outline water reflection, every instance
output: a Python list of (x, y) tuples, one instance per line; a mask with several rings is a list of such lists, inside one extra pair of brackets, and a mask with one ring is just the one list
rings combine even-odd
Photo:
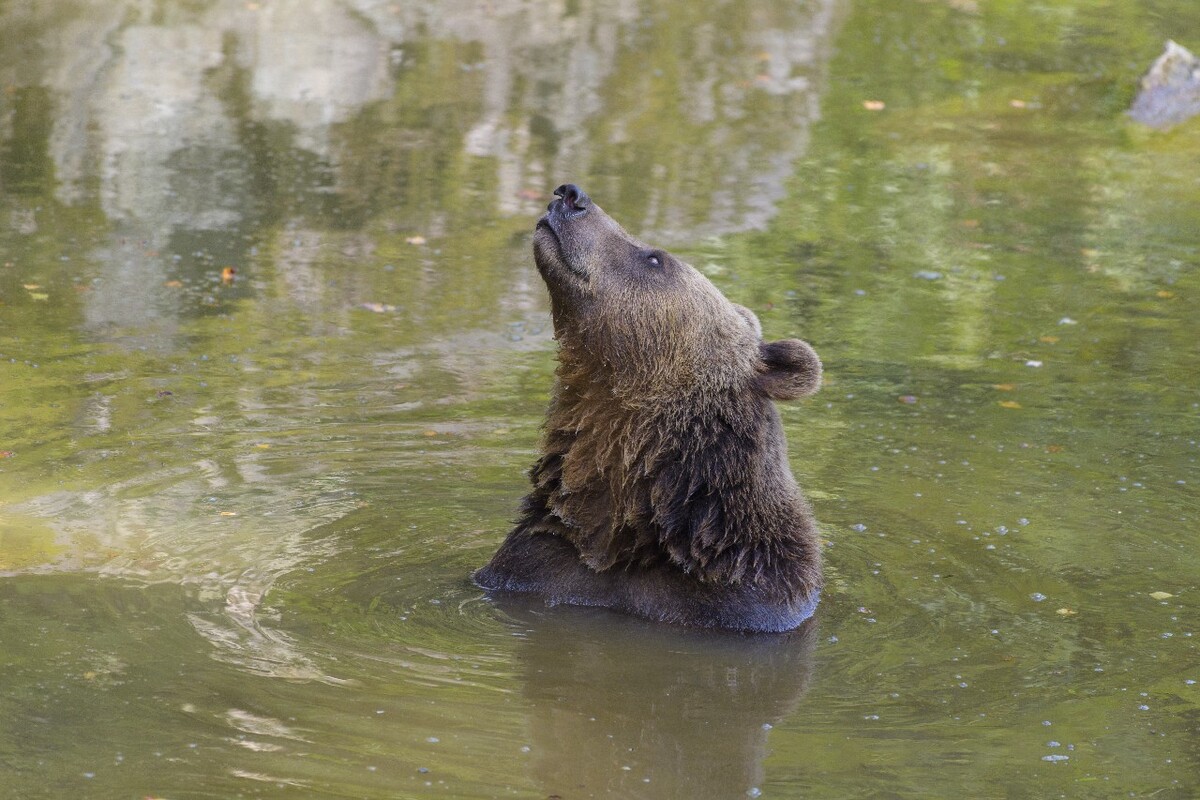
[(809, 685), (817, 628), (815, 617), (790, 634), (779, 636), (744, 636), (666, 628), (599, 610), (538, 608), (509, 599), (501, 607), (528, 626), (517, 652), (524, 694), (530, 702), (530, 731), (535, 779), (549, 796), (634, 798), (754, 796), (761, 788), (771, 728), (795, 709)]
[[(191, 587), (205, 610), (187, 617), (224, 658), (258, 673), (329, 680), (263, 612), (264, 597), (279, 577), (348, 547), (312, 533), (355, 507), (354, 476), (372, 468), (362, 457), (348, 470), (322, 436), (333, 420), (315, 408), (356, 408), (371, 421), (403, 422), (405, 412), (478, 400), (482, 369), (510, 370), (521, 351), (549, 348), (542, 289), (530, 265), (526, 233), (551, 187), (569, 175), (599, 186), (633, 229), (686, 240), (766, 224), (815, 119), (839, 2), (727, 2), (700, 9), (687, 2), (602, 4), (497, 2), (393, 3), (379, 0), (167, 3), (63, 2), (6, 4), (0, 12), (0, 84), (15, 102), (0, 118), (0, 197), (16, 224), (1, 236), (31, 286), (56, 280), (70, 291), (71, 337), (124, 354), (109, 371), (90, 369), (92, 383), (65, 425), (87, 465), (74, 484), (27, 497), (10, 511), (49, 521), (64, 553), (24, 570), (84, 570), (142, 582), (179, 582)], [(360, 337), (364, 307), (381, 310), (396, 322), (384, 337)], [(468, 430), (434, 418), (420, 423), (436, 432)], [(306, 445), (278, 458), (280, 438)], [(346, 435), (360, 443), (376, 431), (350, 427)], [(422, 387), (405, 401), (393, 395), (414, 382)], [(361, 365), (352, 376), (336, 370), (348, 358)], [(78, 373), (63, 369), (62, 383), (75, 386)]]

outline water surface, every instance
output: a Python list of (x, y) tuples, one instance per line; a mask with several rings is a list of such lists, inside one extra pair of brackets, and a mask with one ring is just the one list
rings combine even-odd
[[(1152, 133), (1124, 117), (1139, 76), (1169, 36), (1195, 48), (1200, 12), (1193, 2), (717, 2), (518, 3), (256, 2), (63, 2), (0, 4), (0, 795), (11, 797), (1031, 797), (1195, 796), (1200, 790), (1200, 663), (1194, 636), (1200, 347), (1200, 125)], [(791, 636), (752, 638), (673, 630), (597, 611), (490, 602), (466, 580), (507, 532), (532, 462), (554, 367), (547, 301), (531, 262), (529, 232), (555, 184), (575, 180), (636, 234), (672, 247), (760, 316), (768, 337), (803, 336), (824, 356), (828, 384), (814, 399), (783, 408), (795, 473), (812, 500), (827, 543), (828, 587), (815, 620)]]

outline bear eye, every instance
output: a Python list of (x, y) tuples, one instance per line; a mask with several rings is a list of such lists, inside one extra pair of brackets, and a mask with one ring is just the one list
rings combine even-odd
[(661, 267), (663, 259), (660, 254), (656, 252), (649, 252), (646, 257), (647, 263), (655, 267)]

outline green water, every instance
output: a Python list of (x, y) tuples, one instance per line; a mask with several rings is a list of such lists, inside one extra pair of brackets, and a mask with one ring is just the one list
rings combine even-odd
[[(1200, 794), (1200, 655), (1196, 647), (1200, 335), (1200, 119), (1160, 134), (1125, 119), (1138, 77), (1169, 37), (1200, 48), (1200, 7), (1190, 0), (1031, 3), (1000, 0), (542, 3), (230, 2), (12, 2), (0, 2), (0, 797), (442, 797), (455, 798), (1194, 797)], [(760, 316), (768, 337), (803, 336), (823, 355), (829, 383), (814, 399), (783, 408), (794, 468), (827, 537), (828, 588), (814, 622), (794, 636), (749, 638), (683, 632), (594, 611), (491, 603), (466, 580), (507, 532), (533, 458), (554, 368), (547, 302), (531, 262), (529, 234), (552, 186), (572, 179), (636, 234), (672, 247)]]

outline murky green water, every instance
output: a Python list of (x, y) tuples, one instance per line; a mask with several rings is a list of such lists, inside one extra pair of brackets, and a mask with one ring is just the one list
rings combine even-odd
[[(0, 797), (549, 797), (1194, 797), (1200, 793), (1200, 660), (1196, 645), (1200, 334), (1200, 124), (1152, 134), (1123, 118), (1139, 75), (1169, 37), (1200, 46), (1200, 7), (1190, 0), (1030, 3), (981, 0), (671, 3), (346, 2), (0, 2)], [(533, 457), (554, 366), (545, 293), (531, 265), (528, 234), (552, 186), (574, 179), (635, 233), (675, 248), (761, 317), (768, 336), (802, 335), (823, 354), (830, 382), (817, 398), (784, 409), (795, 468), (828, 537), (828, 589), (814, 623), (794, 636), (754, 638), (692, 634), (593, 611), (492, 605), (466, 580), (506, 533)]]

